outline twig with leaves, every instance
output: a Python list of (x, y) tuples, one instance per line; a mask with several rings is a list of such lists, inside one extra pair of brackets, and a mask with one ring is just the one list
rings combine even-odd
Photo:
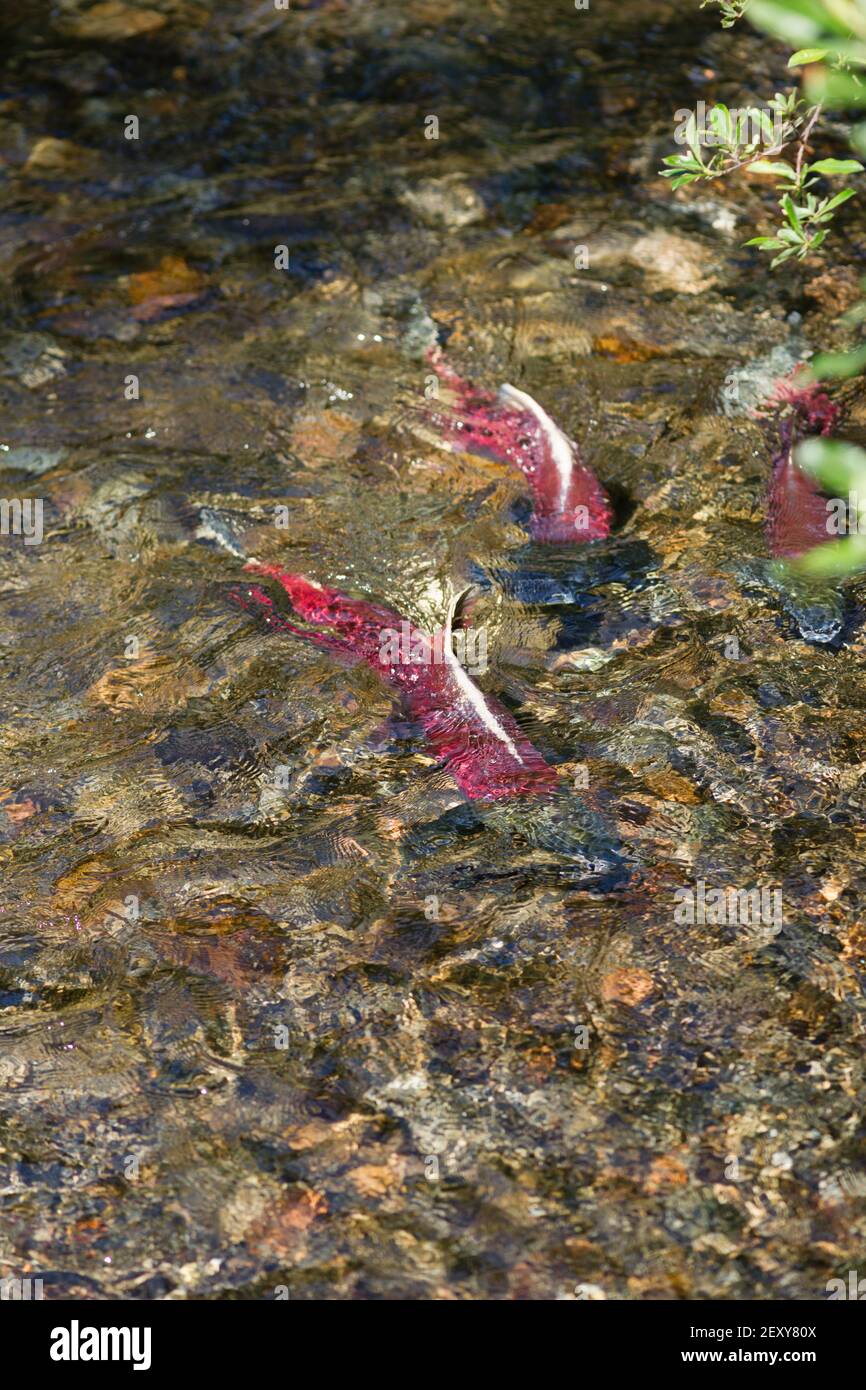
[[(694, 111), (678, 130), (676, 138), (686, 144), (687, 152), (664, 157), (663, 162), (668, 167), (661, 171), (663, 177), (671, 178), (671, 189), (696, 181), (710, 181), (782, 152), (791, 142), (804, 118), (799, 112), (796, 94), (792, 93), (777, 93), (766, 109), (752, 107), (732, 111), (722, 103), (715, 104), (708, 113), (708, 129), (701, 131)], [(713, 153), (707, 158), (706, 146), (712, 147)]]
[(728, 28), (733, 26), (743, 15), (749, 6), (750, 0), (702, 0), (701, 9), (706, 8), (708, 4), (717, 4), (721, 11), (721, 21), (722, 27)]
[[(708, 114), (709, 129), (702, 139), (693, 113), (682, 132), (689, 152), (665, 157), (663, 175), (671, 179), (672, 190), (686, 183), (716, 179), (744, 168), (777, 176), (783, 222), (772, 235), (758, 235), (744, 244), (778, 252), (771, 262), (772, 269), (793, 256), (801, 260), (822, 246), (837, 208), (855, 194), (852, 188), (822, 197), (810, 191), (821, 176), (840, 176), (862, 171), (863, 166), (856, 160), (823, 159), (809, 165), (805, 160), (809, 139), (822, 110), (822, 102), (807, 108), (794, 92), (776, 93), (767, 110), (755, 108), (732, 112), (720, 102)], [(775, 158), (797, 139), (797, 151), (794, 163)], [(704, 144), (708, 139), (716, 149), (709, 160), (704, 156)]]

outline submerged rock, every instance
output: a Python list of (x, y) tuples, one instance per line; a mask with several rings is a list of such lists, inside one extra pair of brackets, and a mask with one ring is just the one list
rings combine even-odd
[(470, 185), (457, 174), (421, 180), (413, 186), (404, 188), (399, 195), (400, 201), (422, 221), (431, 226), (442, 226), (452, 231), (482, 221), (486, 215), (486, 209), (483, 201)]

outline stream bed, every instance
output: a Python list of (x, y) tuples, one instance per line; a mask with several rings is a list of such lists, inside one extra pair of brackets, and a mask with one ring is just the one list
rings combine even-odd
[[(863, 196), (844, 209), (832, 273), (812, 262), (774, 272), (742, 242), (767, 220), (772, 186), (755, 179), (672, 192), (657, 172), (673, 145), (674, 112), (700, 101), (757, 102), (786, 84), (786, 51), (688, 0), (539, 6), (535, 0), (294, 0), (289, 12), (238, 0), (34, 0), (0, 24), (6, 63), (0, 110), (0, 479), (4, 498), (41, 501), (42, 537), (0, 536), (0, 1276), (41, 1276), (47, 1299), (815, 1299), (862, 1258), (865, 1237), (866, 689), (863, 583), (846, 586), (843, 635), (831, 644), (804, 642), (763, 573), (769, 440), (750, 409), (772, 382), (829, 340), (866, 248)], [(504, 704), (559, 777), (552, 803), (467, 801), (370, 669), (259, 625), (232, 601), (243, 560), (214, 539), (214, 524), (243, 539), (242, 550), (393, 609), (431, 633), (466, 589), (488, 652), (479, 686)], [(514, 469), (435, 446), (421, 346), (432, 329), (457, 370), (490, 389), (512, 381), (570, 433), (614, 502), (614, 532), (591, 546), (540, 546), (528, 538), (526, 485)], [(747, 925), (682, 907), (699, 886), (766, 894), (772, 909)], [(866, 416), (857, 386), (846, 388), (845, 433), (862, 439)]]

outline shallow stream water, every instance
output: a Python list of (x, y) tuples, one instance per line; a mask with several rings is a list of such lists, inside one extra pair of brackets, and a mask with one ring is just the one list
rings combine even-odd
[[(743, 245), (772, 193), (757, 180), (672, 194), (656, 172), (672, 145), (673, 113), (698, 101), (757, 102), (785, 84), (786, 52), (686, 0), (539, 6), (535, 0), (294, 1), (289, 12), (236, 0), (148, 0), (148, 4), (33, 1), (0, 24), (7, 61), (0, 111), (0, 482), (6, 499), (43, 499), (43, 542), (0, 541), (0, 855), (0, 1274), (39, 1274), (49, 1297), (431, 1298), (810, 1299), (856, 1264), (864, 1245), (864, 786), (866, 727), (862, 585), (846, 589), (844, 639), (827, 647), (804, 643), (762, 574), (769, 445), (748, 407), (767, 384), (828, 339), (839, 307), (820, 265), (769, 272)], [(242, 563), (201, 528), (202, 507), (233, 527), (247, 551), (391, 607), (431, 632), (470, 583), (472, 623), (487, 632), (488, 666), (478, 683), (506, 705), (561, 779), (553, 806), (472, 804), (436, 764), (372, 671), (259, 627), (230, 600)], [(491, 388), (509, 380), (536, 397), (574, 438), (615, 502), (611, 539), (581, 550), (530, 544), (522, 478), (496, 463), (438, 449), (425, 428), (423, 330), (432, 321), (456, 369)], [(677, 921), (677, 893), (697, 885), (782, 892), (783, 925)], [(844, 280), (866, 250), (866, 224), (852, 203), (834, 248)], [(847, 390), (847, 434), (863, 429), (857, 387)], [(618, 870), (608, 882), (590, 863), (612, 845)]]

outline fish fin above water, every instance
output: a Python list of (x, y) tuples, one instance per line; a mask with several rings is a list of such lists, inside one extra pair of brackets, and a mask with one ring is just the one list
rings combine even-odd
[(614, 517), (609, 497), (593, 473), (580, 459), (577, 446), (532, 396), (508, 382), (495, 394), (464, 380), (446, 364), (439, 348), (428, 353), (428, 361), (454, 400), (454, 407), (435, 409), (432, 418), (441, 435), (444, 446), (487, 457), (520, 470), (533, 492), (534, 510), (528, 527), (537, 540), (548, 543), (573, 543), (601, 539), (609, 534)]
[(563, 511), (566, 506), (575, 463), (574, 446), (534, 398), (510, 384), (506, 383), (500, 388), (499, 397), (505, 404), (530, 413), (537, 421), (558, 480), (558, 511)]

